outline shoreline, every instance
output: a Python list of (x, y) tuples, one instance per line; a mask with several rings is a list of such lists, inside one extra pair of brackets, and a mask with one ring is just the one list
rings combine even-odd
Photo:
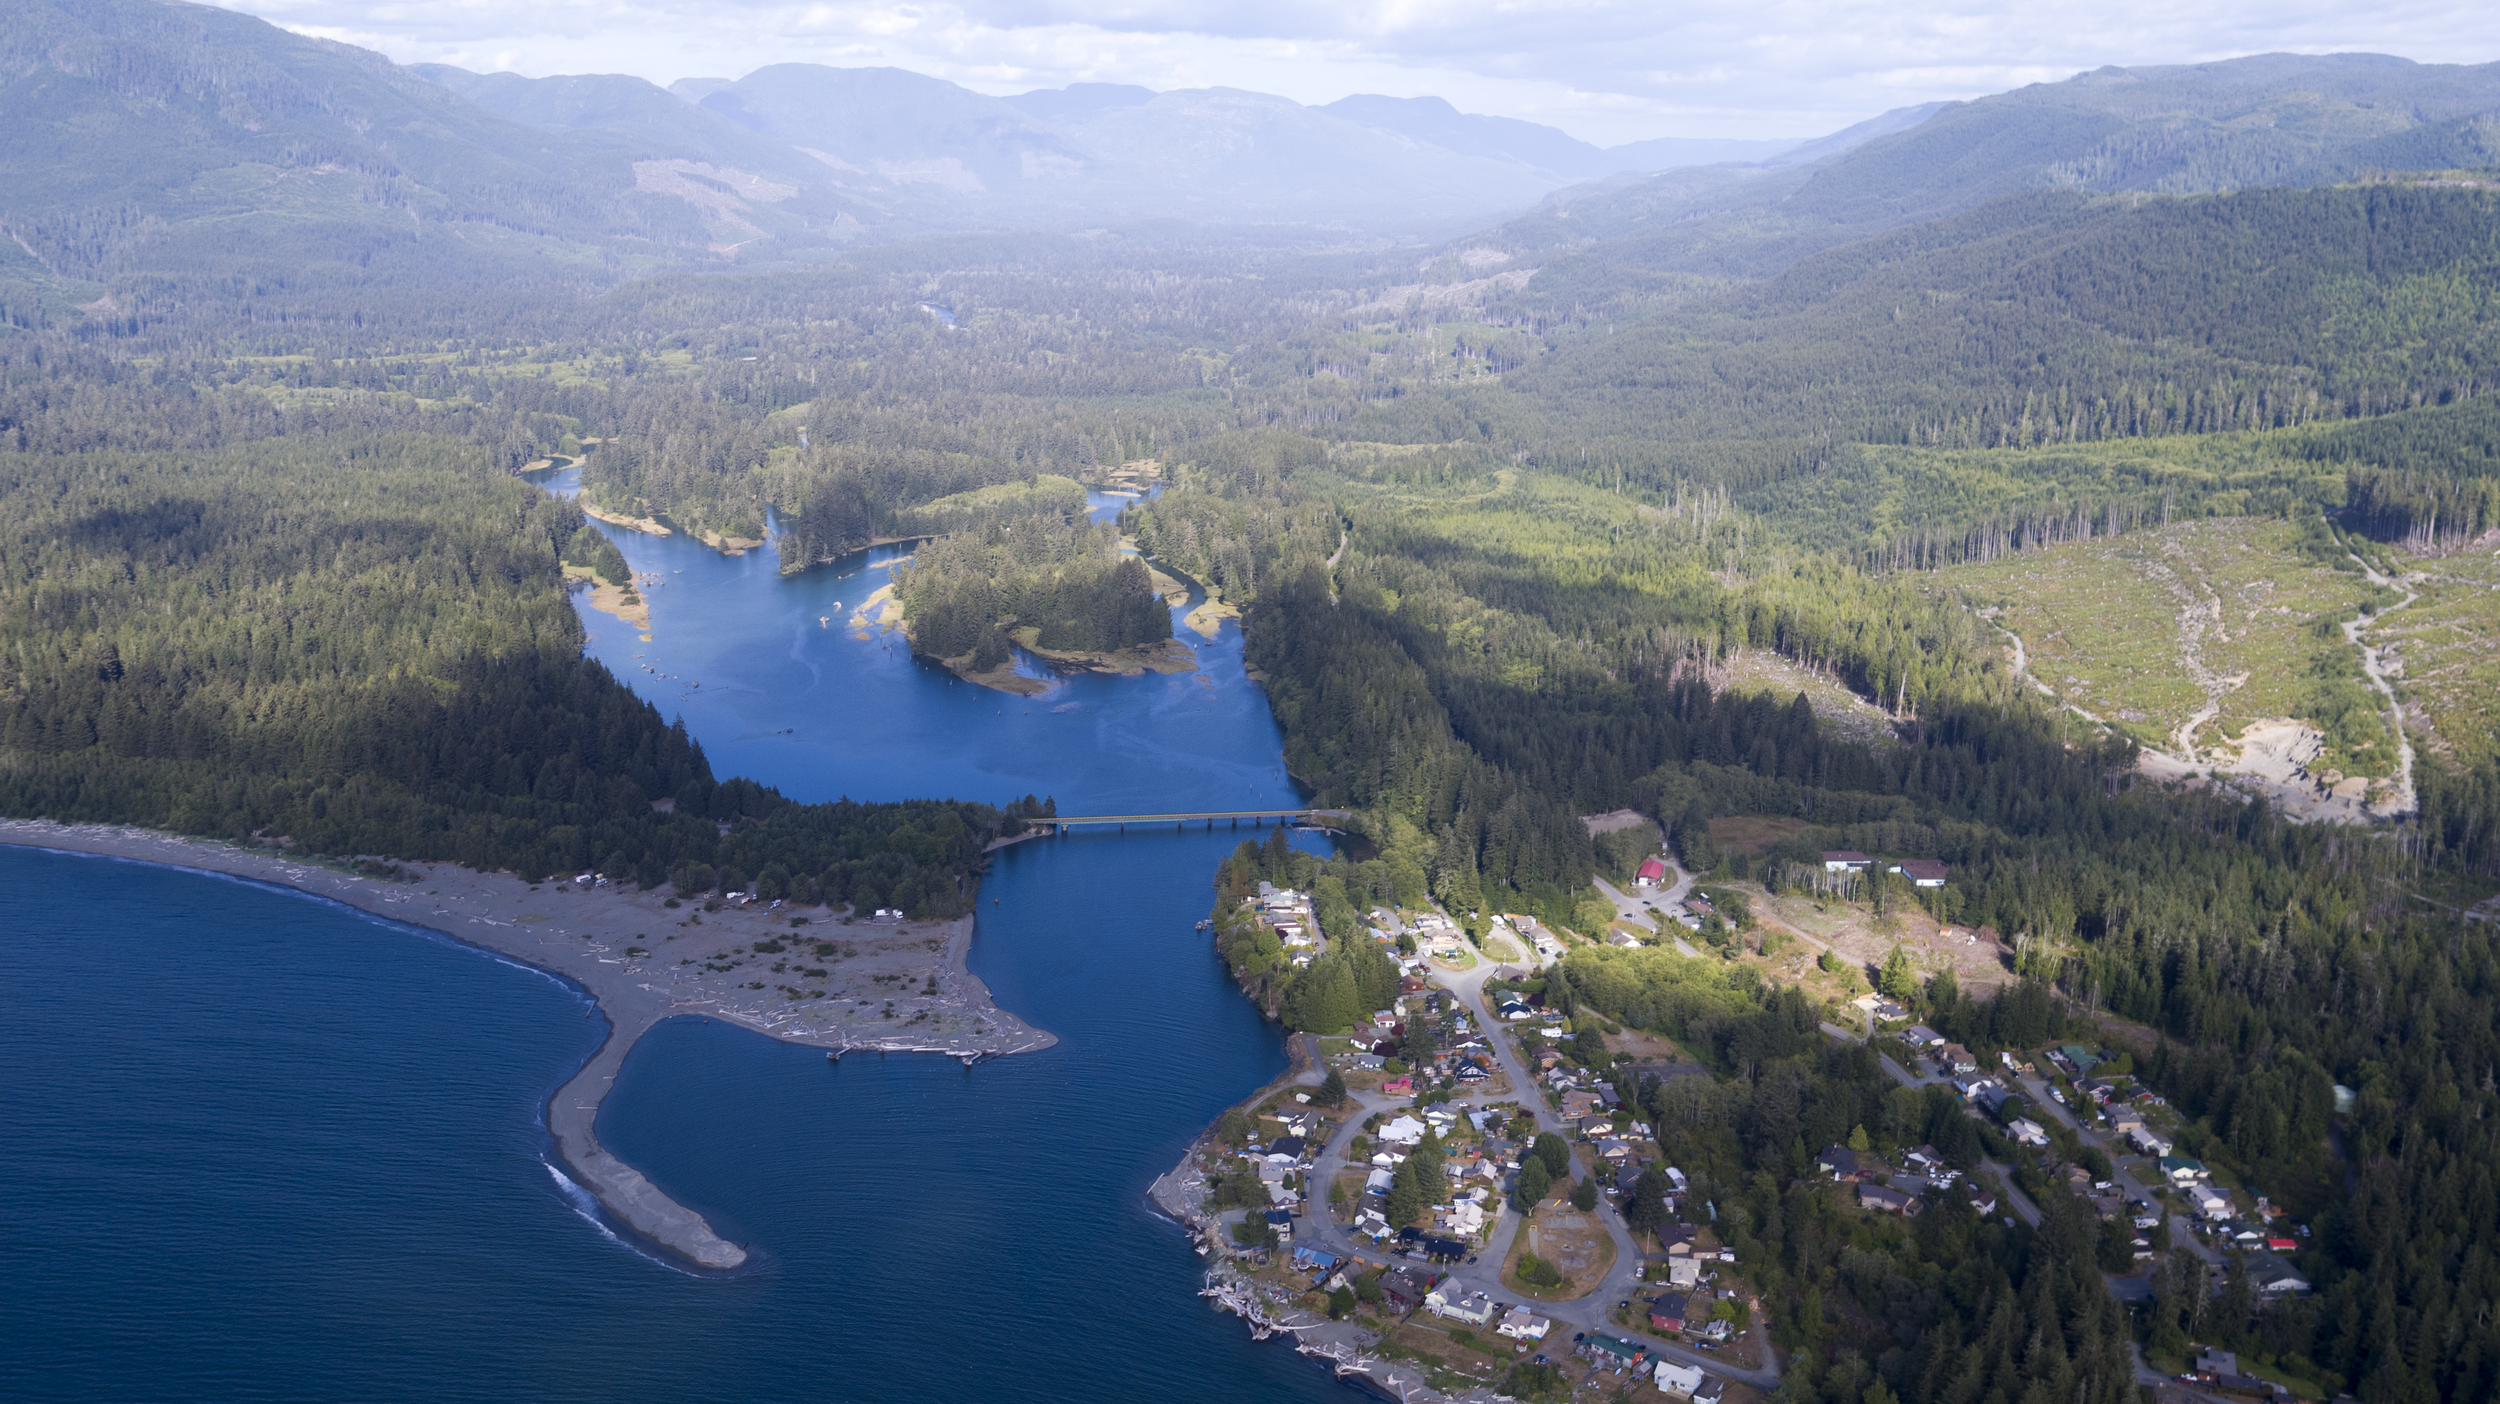
[[(744, 1266), (750, 1255), (597, 1142), (596, 1116), (627, 1054), (652, 1026), (683, 1014), (715, 1018), (776, 1039), (829, 1051), (930, 1052), (971, 1062), (1049, 1048), (1057, 1038), (998, 1009), (967, 963), (974, 918), (890, 925), (850, 922), (822, 907), (808, 912), (663, 907), (663, 894), (526, 882), (442, 863), (394, 863), (395, 876), (369, 876), (290, 856), (128, 826), (0, 819), (0, 845), (113, 858), (236, 877), (316, 896), (556, 975), (583, 990), (608, 1026), (608, 1036), (546, 1099), (542, 1115), (564, 1170), (620, 1225), (677, 1260), (718, 1273)], [(812, 967), (796, 972), (741, 968), (783, 953)], [(723, 977), (787, 973), (817, 989)], [(869, 999), (844, 997), (852, 975), (868, 981)]]

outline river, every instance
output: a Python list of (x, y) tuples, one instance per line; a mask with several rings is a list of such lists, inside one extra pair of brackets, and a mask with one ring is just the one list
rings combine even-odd
[[(1055, 1049), (967, 1068), (940, 1058), (825, 1058), (721, 1023), (684, 1019), (655, 1028), (628, 1058), (598, 1124), (604, 1143), (757, 1254), (754, 1267), (726, 1279), (694, 1276), (607, 1236), (551, 1176), (539, 1105), (599, 1039), (578, 990), (449, 940), (271, 889), (169, 870), (0, 848), (11, 913), (0, 940), (13, 988), (0, 1009), (10, 1153), (0, 1157), (9, 1293), (0, 1294), (0, 1363), (17, 1398), (1098, 1400), (1343, 1398), (1317, 1368), (1196, 1299), (1200, 1262), (1142, 1194), (1209, 1118), (1283, 1067), (1282, 1039), (1231, 986), (1202, 932), (1211, 868), (1241, 835), (1220, 831), (1080, 835), (1005, 849), (986, 884), (971, 960), (1003, 1006), (1061, 1037)], [(632, 565), (659, 574), (648, 642), (611, 617), (587, 614), (591, 651), (697, 735), (720, 773), (750, 773), (801, 799), (1053, 794), (1065, 809), (1161, 810), (1290, 804), (1274, 722), (1243, 668), (1235, 626), (1200, 647), (1202, 675), (1080, 678), (1029, 702), (977, 689), (840, 627), (894, 550), (786, 579), (769, 553), (726, 559), (691, 541), (614, 532)]]

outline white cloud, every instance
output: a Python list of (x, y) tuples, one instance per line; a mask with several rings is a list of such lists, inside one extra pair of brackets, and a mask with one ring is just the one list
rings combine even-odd
[(2256, 52), (2374, 51), (2441, 63), (2500, 58), (2500, 7), (2401, 0), (2364, 9), (2348, 0), (2115, 0), (2103, 6), (1946, 0), (1917, 9), (1872, 0), (1560, 0), (1228, 0), (536, 0), (221, 0), (290, 28), (365, 45), (402, 62), (442, 62), (531, 73), (628, 72), (663, 83), (685, 76), (738, 76), (770, 62), (903, 66), (995, 94), (1089, 80), (1159, 87), (1240, 86), (1319, 103), (1354, 92), (1446, 96), (1463, 108), (1548, 122), (1603, 145), (1657, 136), (1811, 135), (1914, 101), (1970, 97), (2102, 66), (2195, 62)]

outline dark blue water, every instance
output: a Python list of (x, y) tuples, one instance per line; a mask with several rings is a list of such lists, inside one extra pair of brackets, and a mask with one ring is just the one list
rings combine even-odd
[[(1062, 1038), (1054, 1050), (966, 1069), (944, 1059), (853, 1057), (841, 1063), (728, 1026), (689, 1020), (660, 1026), (629, 1057), (599, 1124), (609, 1146), (759, 1253), (760, 1268), (727, 1280), (690, 1276), (607, 1237), (569, 1202), (546, 1168), (539, 1104), (599, 1038), (576, 990), (452, 942), (270, 889), (135, 865), (0, 849), (0, 962), (12, 984), (1, 1005), (0, 1151), (0, 1376), (10, 1397), (987, 1400), (1343, 1398), (1316, 1369), (1196, 1300), (1199, 1261), (1141, 1197), (1199, 1126), (1282, 1066), (1281, 1040), (1232, 988), (1199, 932), (1211, 869), (1237, 834), (1092, 835), (1007, 849), (987, 883), (971, 960), (1004, 1006)], [(1191, 808), (1282, 799), (1276, 731), (1241, 669), (1237, 635), (1201, 648), (1207, 677), (1083, 678), (1031, 705), (971, 688), (814, 619), (883, 573), (777, 578), (770, 555), (724, 560), (688, 543), (622, 536), (630, 560), (673, 582), (654, 593), (653, 641), (592, 615), (593, 649), (696, 730), (721, 770), (758, 774), (799, 797), (1055, 793), (1064, 807)], [(703, 689), (637, 673), (634, 653)]]

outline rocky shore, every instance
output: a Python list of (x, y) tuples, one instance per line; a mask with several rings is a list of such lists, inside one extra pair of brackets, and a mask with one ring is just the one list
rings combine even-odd
[(631, 1047), (663, 1019), (690, 1015), (717, 1018), (787, 1041), (829, 1051), (932, 1052), (970, 1061), (1049, 1048), (1057, 1039), (996, 1008), (985, 985), (966, 968), (973, 921), (874, 924), (824, 909), (667, 905), (667, 895), (557, 881), (538, 885), (439, 863), (372, 863), (351, 871), (268, 850), (199, 841), (137, 828), (0, 820), (0, 843), (210, 871), (292, 889), (425, 929), (565, 977), (589, 993), (611, 1028), (606, 1042), (547, 1102), (547, 1126), (568, 1174), (634, 1235), (697, 1267), (726, 1271), (743, 1265), (749, 1254), (597, 1143), (596, 1113)]

